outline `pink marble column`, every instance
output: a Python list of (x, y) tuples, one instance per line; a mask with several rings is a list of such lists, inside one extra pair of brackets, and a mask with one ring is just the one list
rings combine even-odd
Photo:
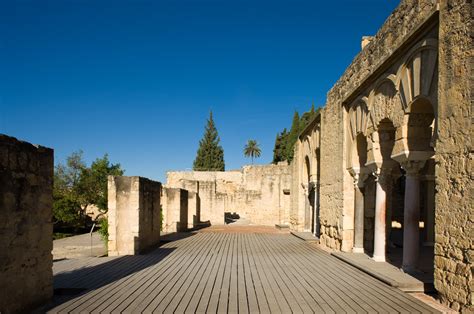
[(420, 239), (419, 223), (420, 219), (420, 169), (424, 166), (424, 161), (406, 161), (401, 163), (402, 167), (406, 172), (405, 194), (404, 205), (403, 245), (403, 256), (402, 269), (407, 272), (414, 271), (417, 267), (419, 255)]
[(364, 193), (363, 195), (364, 179), (365, 177), (360, 176), (359, 174), (355, 174), (353, 178), (354, 178), (354, 242), (353, 253), (364, 253)]
[(390, 182), (390, 169), (384, 168), (379, 168), (373, 173), (376, 179), (376, 197), (375, 212), (374, 235), (374, 247), (373, 260), (377, 262), (385, 262), (386, 258), (386, 221), (387, 199), (387, 195), (388, 185)]

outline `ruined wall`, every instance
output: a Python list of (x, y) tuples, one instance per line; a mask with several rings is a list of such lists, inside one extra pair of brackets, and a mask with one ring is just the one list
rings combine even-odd
[(163, 232), (169, 233), (172, 232), (180, 232), (188, 230), (188, 200), (189, 191), (179, 188), (171, 188), (168, 186), (162, 189), (162, 203), (163, 213)]
[(290, 190), (291, 177), (288, 165), (269, 165), (265, 166), (246, 166), (240, 171), (216, 172), (168, 172), (167, 186), (186, 189), (199, 194), (201, 222), (209, 221), (212, 225), (224, 224), (224, 212), (237, 213), (252, 224), (261, 225), (273, 225), (281, 223), (288, 223), (290, 195), (282, 190)]
[(140, 177), (109, 176), (108, 181), (108, 230), (109, 234), (108, 247), (108, 256), (127, 255), (133, 255), (138, 254), (158, 244), (160, 233), (160, 205), (161, 183)]
[(0, 212), (2, 217), (0, 221), (0, 280), (1, 284), (0, 301), (0, 313), (10, 313), (30, 310), (46, 301), (53, 296), (52, 253), (52, 213), (53, 161), (53, 150), (39, 146), (35, 146), (4, 135), (0, 135)]
[(439, 54), (439, 80), (438, 139), (436, 146), (436, 191), (435, 240), (435, 285), (444, 303), (457, 310), (474, 312), (474, 283), (473, 279), (474, 251), (474, 217), (472, 193), (473, 167), (473, 148), (472, 144), (473, 132), (473, 107), (474, 73), (473, 40), (474, 34), (472, 1), (447, 0), (440, 3)]
[(437, 6), (437, 0), (426, 0), (412, 1), (404, 0), (389, 17), (372, 40), (357, 56), (328, 94), (326, 107), (322, 110), (321, 123), (321, 156), (320, 193), (321, 243), (333, 249), (351, 250), (353, 243), (353, 200), (354, 196), (353, 179), (346, 169), (348, 156), (345, 140), (348, 131), (346, 127), (348, 117), (343, 105), (353, 101), (370, 86), (394, 64), (401, 56), (401, 52), (411, 37), (416, 36), (417, 31), (436, 14)]

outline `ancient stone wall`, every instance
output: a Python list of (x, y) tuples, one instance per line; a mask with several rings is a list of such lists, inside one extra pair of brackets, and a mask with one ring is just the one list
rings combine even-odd
[(158, 244), (160, 235), (160, 205), (161, 183), (140, 177), (109, 176), (108, 181), (108, 216), (109, 230), (108, 251), (109, 256), (126, 255), (133, 255), (138, 254)]
[[(179, 188), (171, 188), (167, 186), (162, 189), (162, 197), (163, 219), (163, 232), (169, 233), (172, 232), (180, 232), (188, 230), (188, 214), (189, 210), (188, 206), (189, 198), (189, 191)], [(196, 211), (196, 206), (195, 208), (190, 210), (191, 214)]]
[(199, 195), (200, 217), (201, 222), (209, 222), (213, 225), (224, 224), (224, 213), (236, 213), (250, 223), (258, 225), (273, 225), (281, 223), (288, 223), (290, 200), (289, 192), (291, 177), (289, 167), (285, 165), (269, 165), (265, 166), (246, 166), (240, 171), (216, 172), (168, 172), (167, 186), (186, 189)]
[(52, 196), (54, 163), (53, 158), (53, 150), (39, 146), (35, 146), (4, 135), (0, 135), (0, 212), (2, 217), (0, 221), (0, 280), (1, 284), (0, 301), (0, 313), (6, 313), (25, 312), (47, 301), (53, 295), (52, 254)]
[(321, 243), (333, 249), (351, 250), (353, 242), (353, 208), (354, 196), (353, 179), (347, 170), (349, 158), (346, 142), (348, 119), (344, 106), (353, 102), (367, 90), (397, 62), (401, 62), (402, 54), (421, 28), (433, 18), (437, 11), (437, 0), (421, 0), (419, 1), (402, 1), (395, 11), (391, 14), (375, 36), (356, 57), (328, 94), (326, 107), (322, 110), (321, 121), (321, 155), (320, 194)]
[(441, 296), (442, 301), (456, 310), (474, 313), (474, 283), (473, 278), (474, 250), (473, 169), (473, 151), (472, 140), (473, 136), (474, 80), (474, 53), (473, 40), (474, 34), (473, 17), (474, 11), (472, 1), (448, 0), (440, 2), (439, 55), (439, 79), (438, 138), (436, 146), (436, 191), (435, 240), (435, 286)]

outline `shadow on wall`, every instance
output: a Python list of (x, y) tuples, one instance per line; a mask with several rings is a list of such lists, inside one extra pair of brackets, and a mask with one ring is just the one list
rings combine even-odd
[(54, 276), (54, 296), (52, 301), (38, 311), (45, 312), (64, 303), (104, 286), (119, 280), (134, 273), (153, 267), (158, 267), (160, 263), (163, 259), (174, 251), (174, 248), (159, 248), (145, 255), (130, 255), (114, 258), (101, 264), (60, 273)]

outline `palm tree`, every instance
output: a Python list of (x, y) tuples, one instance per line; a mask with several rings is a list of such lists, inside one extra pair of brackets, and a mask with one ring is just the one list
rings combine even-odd
[(245, 157), (251, 157), (252, 161), (252, 165), (254, 161), (254, 158), (257, 158), (261, 156), (261, 150), (256, 140), (248, 140), (248, 141), (245, 147), (244, 148), (244, 153)]

